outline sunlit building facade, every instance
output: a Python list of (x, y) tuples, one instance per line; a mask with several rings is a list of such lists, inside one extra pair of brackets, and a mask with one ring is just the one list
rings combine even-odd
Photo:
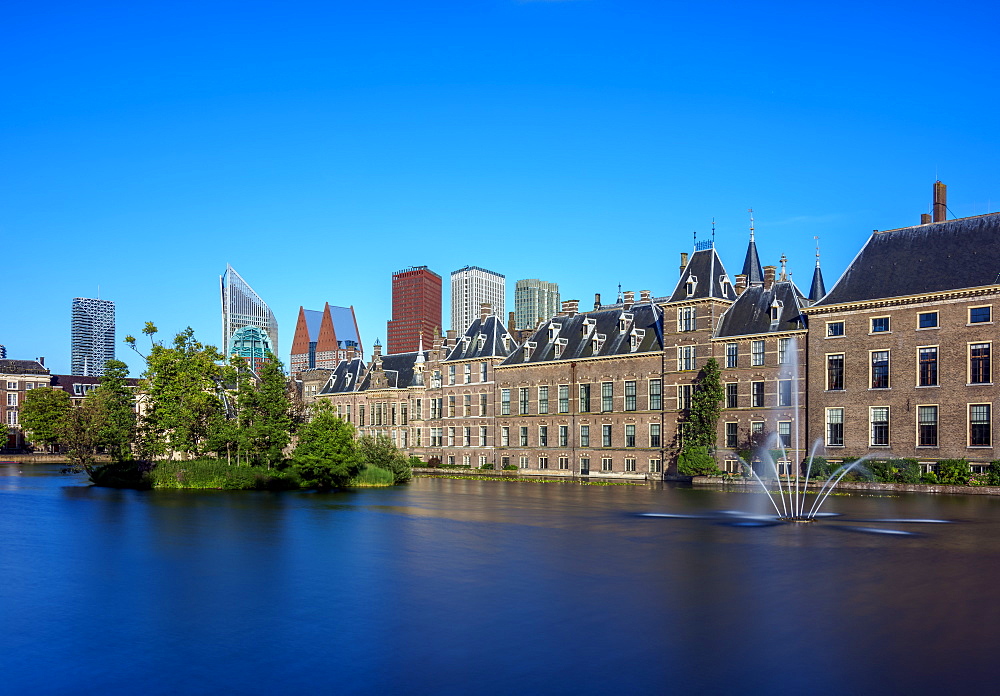
[(74, 298), (72, 302), (71, 335), (71, 371), (73, 375), (88, 376), (100, 376), (104, 374), (105, 361), (115, 359), (115, 306), (113, 301), (89, 298)]
[(270, 351), (277, 355), (278, 347), (278, 325), (274, 314), (268, 306), (240, 275), (232, 267), (227, 264), (226, 272), (220, 277), (220, 287), (222, 318), (222, 352), (227, 355), (233, 353), (233, 344), (236, 332), (245, 327), (256, 327), (265, 333), (270, 343)]

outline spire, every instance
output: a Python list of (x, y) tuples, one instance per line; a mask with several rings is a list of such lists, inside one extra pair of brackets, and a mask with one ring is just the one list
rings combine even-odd
[(826, 291), (820, 266), (819, 237), (817, 236), (813, 238), (816, 240), (816, 264), (808, 298), (813, 304), (825, 295)]
[(425, 359), (421, 332), (418, 339), (418, 351), (414, 366), (414, 372), (412, 382), (412, 386), (424, 386), (424, 380), (423, 375)]
[(763, 285), (763, 273), (755, 242), (754, 229), (753, 211), (749, 208), (750, 218), (750, 238), (746, 255), (741, 274), (747, 276), (749, 286), (759, 285)]
[(787, 258), (783, 253), (780, 259), (781, 269), (778, 281), (788, 281), (789, 279), (787, 271)]

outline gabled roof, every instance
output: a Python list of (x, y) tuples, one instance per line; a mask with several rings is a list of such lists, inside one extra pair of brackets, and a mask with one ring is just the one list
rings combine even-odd
[[(662, 312), (656, 304), (633, 305), (629, 310), (619, 309), (604, 309), (587, 313), (577, 314), (571, 317), (555, 317), (540, 325), (529, 340), (512, 352), (502, 365), (535, 364), (559, 360), (563, 361), (594, 357), (662, 351)], [(555, 357), (557, 343), (562, 346), (560, 358)], [(632, 348), (632, 336), (636, 336), (636, 348)], [(622, 331), (623, 317), (625, 326)]]
[[(802, 309), (807, 304), (804, 297), (792, 281), (775, 281), (771, 289), (765, 289), (763, 285), (749, 286), (724, 313), (720, 319), (715, 335), (716, 338), (742, 336), (796, 330), (804, 328)], [(781, 305), (778, 321), (771, 321), (771, 310), (776, 301)]]
[(825, 306), (994, 285), (1000, 284), (1000, 212), (874, 233), (831, 290), (814, 306)]
[[(730, 279), (718, 255), (713, 246), (708, 248), (695, 251), (690, 257), (669, 300), (671, 302), (712, 298), (730, 300), (735, 300), (736, 296)], [(693, 292), (689, 294), (687, 290), (687, 282), (694, 279)]]
[(492, 357), (502, 357), (510, 355), (516, 346), (512, 339), (508, 339), (506, 346), (503, 338), (507, 333), (506, 327), (501, 323), (497, 317), (492, 315), (486, 317), (485, 322), (480, 318), (474, 321), (469, 328), (449, 353), (444, 361), (453, 361)]
[[(378, 388), (406, 388), (414, 385), (414, 367), (419, 352), (415, 352), (392, 354), (383, 356), (377, 361), (371, 364), (362, 379), (360, 390), (366, 390)], [(373, 386), (373, 376), (378, 373), (384, 373), (386, 380), (385, 387)], [(424, 350), (424, 360), (428, 358), (428, 352)]]
[(361, 357), (356, 357), (350, 360), (341, 360), (318, 394), (326, 394), (341, 393), (357, 391), (365, 370), (365, 366)]
[(0, 374), (5, 374), (9, 375), (22, 374), (49, 375), (49, 370), (36, 360), (0, 359)]

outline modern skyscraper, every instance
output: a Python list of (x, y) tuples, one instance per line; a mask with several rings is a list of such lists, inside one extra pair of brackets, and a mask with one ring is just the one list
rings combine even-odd
[(234, 333), (247, 326), (263, 329), (270, 340), (270, 349), (276, 356), (278, 352), (278, 326), (275, 316), (267, 305), (235, 270), (227, 264), (227, 269), (220, 279), (220, 287), (222, 314), (222, 350), (227, 357), (232, 351)]
[(519, 330), (533, 330), (541, 320), (548, 320), (560, 312), (560, 298), (558, 284), (534, 279), (525, 279), (516, 281), (515, 292), (515, 328)]
[(451, 329), (462, 335), (480, 316), (481, 303), (491, 303), (494, 316), (502, 317), (505, 313), (505, 276), (476, 266), (468, 266), (451, 273)]
[(356, 353), (360, 357), (362, 349), (356, 318), (353, 307), (337, 307), (326, 303), (323, 311), (305, 309), (301, 305), (292, 345), (290, 359), (290, 372), (296, 374), (308, 369), (335, 369), (339, 361), (353, 358)]
[(113, 301), (87, 298), (74, 298), (72, 302), (71, 337), (71, 374), (81, 376), (103, 376), (105, 362), (115, 358), (115, 307)]
[(394, 354), (417, 351), (421, 337), (425, 347), (432, 346), (435, 329), (441, 330), (442, 320), (442, 277), (425, 266), (415, 266), (394, 273), (392, 277), (392, 319), (387, 322), (387, 354)]

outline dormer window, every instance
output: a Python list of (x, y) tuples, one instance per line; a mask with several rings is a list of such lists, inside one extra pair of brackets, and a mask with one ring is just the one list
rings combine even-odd
[(776, 300), (772, 303), (770, 310), (770, 317), (772, 322), (777, 322), (780, 318), (783, 305), (780, 301)]
[(334, 376), (331, 376), (328, 384), (328, 389), (333, 390), (335, 386), (337, 378), (336, 375), (332, 375)]
[(637, 329), (632, 332), (630, 339), (630, 348), (631, 352), (635, 352), (641, 344), (645, 336), (645, 329)]
[(627, 331), (633, 320), (633, 313), (623, 312), (619, 318), (619, 332), (623, 332)]
[(345, 388), (349, 387), (352, 377), (353, 376), (349, 373), (345, 375)]
[(510, 335), (505, 333), (502, 337), (502, 341), (505, 352), (509, 351), (509, 344), (511, 340)]
[(559, 335), (561, 328), (561, 324), (554, 322), (550, 324), (548, 334), (549, 341), (553, 341), (557, 339)]
[(566, 346), (569, 341), (565, 338), (558, 338), (554, 343), (554, 359), (560, 359)]
[(487, 337), (485, 333), (480, 333), (478, 336), (478, 350), (481, 351), (484, 349)]
[(529, 341), (525, 343), (524, 348), (524, 358), (526, 361), (530, 360), (534, 351), (537, 346), (536, 342)]
[(729, 279), (727, 275), (724, 274), (719, 277), (719, 284), (723, 295), (728, 295), (731, 290), (731, 284)]
[(690, 274), (686, 283), (686, 289), (687, 297), (692, 297), (695, 293), (698, 282), (698, 277), (692, 274), (691, 276)]
[(471, 342), (471, 337), (467, 336), (462, 337), (463, 347), (463, 352), (467, 350)]
[(592, 351), (594, 355), (600, 353), (606, 339), (606, 334), (595, 334), (592, 340)]
[(584, 319), (583, 323), (581, 327), (581, 334), (584, 338), (592, 332), (596, 327), (596, 320), (588, 317), (589, 318)]

